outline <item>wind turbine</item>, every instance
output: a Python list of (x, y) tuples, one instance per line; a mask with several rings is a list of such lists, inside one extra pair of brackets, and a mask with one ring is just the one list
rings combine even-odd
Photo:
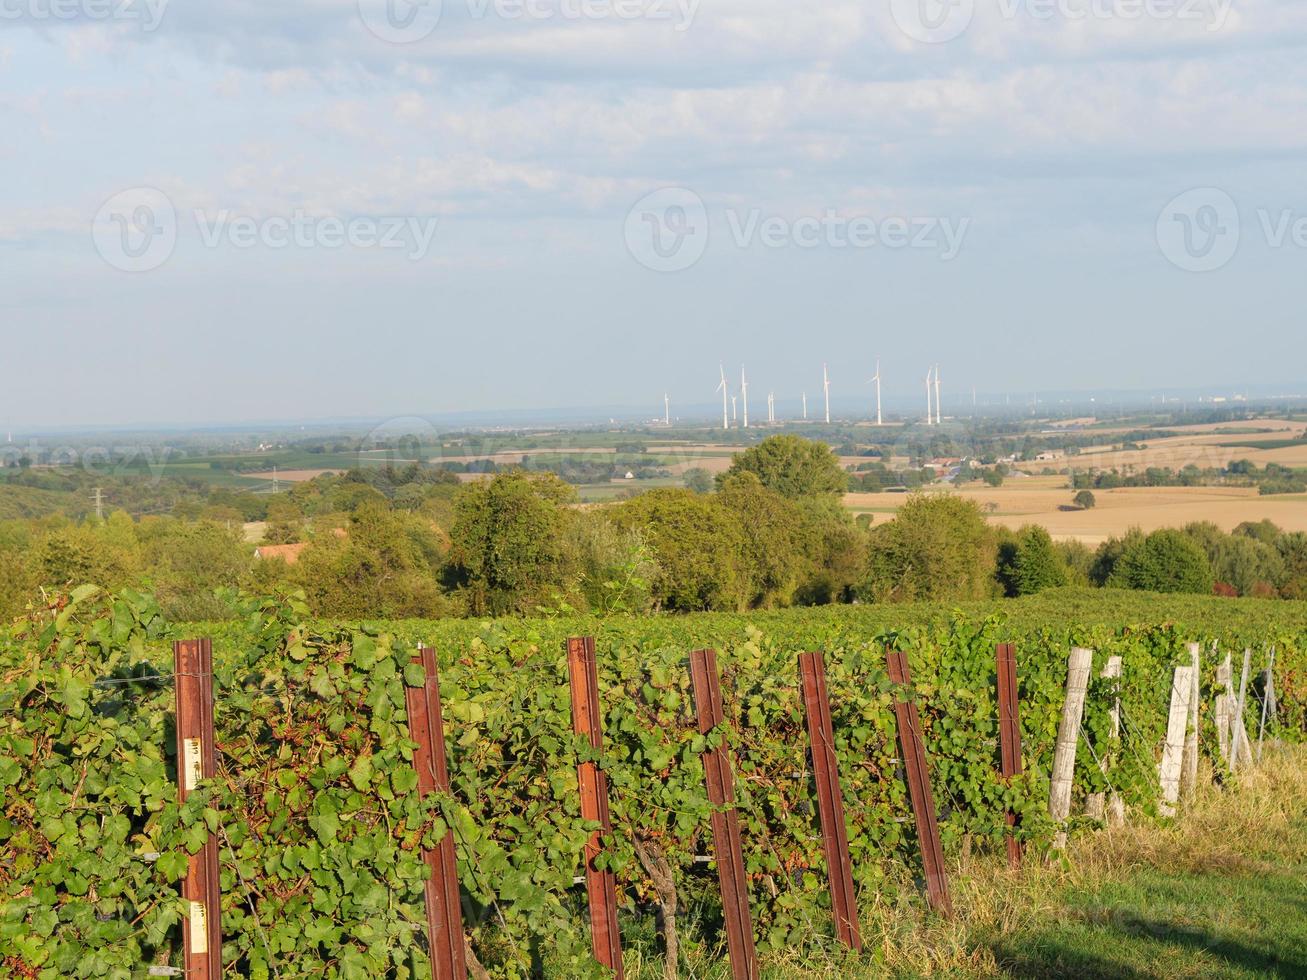
[(825, 422), (829, 425), (831, 420), (830, 411), (830, 384), (827, 369), (827, 365), (823, 363), (823, 384), (825, 400)]
[(806, 392), (802, 393), (803, 416), (803, 420), (807, 421), (808, 417), (808, 413)]
[(730, 395), (731, 409), (731, 419), (733, 422), (738, 420), (737, 402), (738, 396), (736, 395)]
[(749, 425), (748, 400), (748, 385), (747, 378), (743, 365), (741, 371), (741, 390), (743, 406), (743, 427), (747, 429)]
[(940, 371), (938, 365), (936, 365), (934, 382), (935, 388), (935, 400), (936, 424), (942, 425), (942, 404), (940, 396)]
[(881, 388), (880, 361), (876, 362), (876, 372), (873, 378), (868, 380), (868, 384), (876, 383), (876, 423), (878, 427), (883, 425), (881, 405)]
[(669, 396), (665, 392), (664, 398), (665, 414), (664, 422), (666, 426), (670, 426), (670, 407)]
[(775, 423), (775, 397), (774, 392), (769, 392), (768, 397), (768, 423)]
[(719, 386), (717, 390), (721, 391), (723, 398), (723, 430), (729, 430), (730, 426), (727, 411), (727, 404), (729, 396), (728, 386), (724, 372), (724, 365), (720, 366), (721, 378)]
[(925, 379), (925, 385), (927, 396), (927, 408), (926, 425), (934, 425), (934, 419), (932, 399), (932, 375), (933, 369), (929, 369)]

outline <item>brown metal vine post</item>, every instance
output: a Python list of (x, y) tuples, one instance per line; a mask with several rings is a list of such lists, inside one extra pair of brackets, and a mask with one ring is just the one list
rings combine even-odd
[[(932, 907), (942, 915), (952, 916), (952, 907), (930, 778), (929, 767), (922, 738), (919, 712), (915, 702), (896, 697), (894, 705), (901, 750), (917, 827), (925, 874), (928, 898)], [(887, 662), (890, 679), (894, 684), (906, 687), (912, 682), (906, 653), (894, 651), (887, 654)]]
[[(214, 702), (211, 640), (202, 639), (174, 643), (177, 761), (179, 801), (184, 804), (201, 780), (215, 778), (216, 756), (214, 729)], [(222, 975), (220, 884), (218, 845), (216, 835), (209, 834), (201, 850), (189, 858), (181, 892), (189, 910), (183, 930), (185, 973), (192, 980), (218, 980)]]
[[(713, 808), (711, 823), (732, 975), (735, 980), (760, 980), (760, 966), (755, 945), (743, 858), (738, 815), (735, 809), (734, 778), (727, 746), (706, 750), (703, 756), (707, 792)], [(722, 699), (715, 650), (702, 650), (691, 653), (690, 663), (699, 732), (705, 735), (723, 723)]]
[(819, 815), (837, 938), (846, 946), (860, 951), (862, 947), (837, 760), (834, 749), (834, 735), (823, 655), (818, 651), (799, 655), (799, 665), (814, 775), (817, 789)]
[[(1011, 644), (999, 644), (996, 649), (999, 711), (1000, 722), (1001, 772), (1007, 783), (1023, 772), (1021, 735), (1019, 709), (1019, 692), (1015, 646)], [(1020, 869), (1023, 853), (1022, 843), (1010, 831), (1005, 837), (1010, 868)], [(1009, 828), (1015, 828), (1017, 824), (1016, 814), (1010, 810), (1006, 812), (1006, 822)]]
[[(432, 872), (425, 885), (425, 900), (433, 980), (467, 980), (466, 940), (464, 936), (453, 832), (450, 828), (435, 849), (424, 849), (423, 857)], [(418, 778), (418, 791), (421, 797), (450, 791), (436, 655), (432, 648), (421, 647), (412, 662), (424, 668), (424, 684), (421, 688), (406, 687), (405, 694), (410, 734), (417, 745), (412, 762)]]
[[(586, 761), (577, 766), (583, 819), (598, 824), (600, 829), (591, 834), (585, 848), (586, 886), (590, 912), (593, 952), (599, 963), (612, 970), (620, 980), (624, 974), (617, 905), (615, 876), (612, 871), (598, 868), (596, 862), (602, 851), (601, 835), (611, 835), (612, 830), (606, 774), (592, 761)], [(602, 750), (602, 716), (599, 699), (595, 642), (592, 637), (568, 639), (567, 647), (574, 732), (586, 738), (595, 752)]]

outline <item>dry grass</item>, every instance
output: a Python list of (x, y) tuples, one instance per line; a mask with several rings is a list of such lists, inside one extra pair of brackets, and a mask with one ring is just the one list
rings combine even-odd
[[(1240, 774), (1236, 784), (1200, 791), (1177, 820), (1163, 824), (1142, 819), (1112, 831), (1091, 831), (1074, 837), (1066, 855), (1048, 861), (1029, 854), (1025, 868), (1013, 873), (998, 856), (986, 855), (957, 863), (951, 877), (956, 916), (949, 921), (929, 913), (908, 874), (902, 871), (861, 909), (864, 955), (854, 958), (828, 946), (763, 957), (763, 977), (867, 979), (883, 977), (987, 977), (1056, 975), (1197, 977), (1258, 975), (1276, 961), (1271, 936), (1264, 952), (1239, 961), (1229, 950), (1243, 950), (1226, 935), (1202, 938), (1223, 953), (1225, 960), (1193, 941), (1185, 916), (1178, 916), (1171, 936), (1169, 920), (1148, 920), (1157, 889), (1185, 893), (1191, 883), (1216, 907), (1197, 909), (1196, 918), (1217, 928), (1223, 917), (1256, 932), (1256, 923), (1236, 921), (1246, 907), (1227, 903), (1222, 886), (1252, 887), (1273, 876), (1294, 883), (1294, 869), (1307, 863), (1307, 751), (1300, 747), (1269, 753), (1261, 766)], [(701, 980), (729, 977), (729, 967), (706, 945), (694, 941), (680, 976)], [(661, 962), (631, 949), (628, 954), (628, 976), (650, 978), (662, 976)], [(1300, 917), (1305, 895), (1288, 897), (1288, 915)], [(1010, 950), (1030, 951), (1033, 958), (1014, 964), (1008, 961)], [(1289, 939), (1279, 938), (1280, 948), (1297, 943), (1300, 926), (1290, 925)], [(1152, 931), (1142, 940), (1128, 928), (1145, 920)]]

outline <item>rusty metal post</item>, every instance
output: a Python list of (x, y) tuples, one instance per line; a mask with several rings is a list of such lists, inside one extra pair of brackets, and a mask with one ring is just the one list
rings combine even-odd
[[(453, 833), (450, 828), (435, 849), (424, 849), (423, 856), (431, 872), (424, 889), (428, 929), (428, 940), (433, 980), (467, 980), (466, 950)], [(412, 762), (418, 778), (418, 791), (421, 797), (450, 791), (437, 660), (434, 649), (421, 646), (413, 662), (423, 668), (425, 679), (422, 688), (406, 687), (405, 692), (409, 729), (416, 746)]]
[[(1015, 648), (1014, 644), (999, 644), (996, 649), (999, 711), (1000, 722), (1001, 772), (1007, 783), (1023, 772), (1021, 734), (1019, 710), (1019, 692)], [(1006, 836), (1006, 842), (1009, 865), (1013, 870), (1021, 867), (1023, 852), (1022, 844), (1010, 831)], [(1016, 814), (1010, 810), (1006, 813), (1006, 822), (1009, 828), (1015, 828), (1017, 824)]]
[(860, 951), (862, 947), (837, 760), (834, 748), (834, 737), (823, 655), (819, 651), (799, 655), (799, 665), (818, 801), (818, 806), (834, 921), (838, 939), (846, 946)]
[[(703, 756), (707, 793), (714, 808), (711, 818), (713, 839), (733, 980), (760, 980), (760, 966), (755, 946), (738, 818), (735, 808), (734, 777), (727, 746), (706, 750)], [(691, 653), (690, 664), (699, 731), (705, 735), (722, 724), (723, 715), (719, 676), (715, 650), (702, 650)]]
[[(201, 780), (214, 778), (216, 774), (216, 756), (214, 726), (214, 703), (211, 640), (205, 639), (174, 643), (176, 711), (177, 769), (180, 802), (184, 804)], [(193, 980), (218, 980), (222, 976), (220, 884), (218, 843), (215, 835), (210, 834), (201, 850), (188, 858), (188, 866), (182, 885), (182, 894), (189, 907), (184, 927), (184, 965), (187, 977)]]
[[(612, 871), (599, 869), (595, 863), (602, 850), (601, 836), (612, 834), (606, 774), (592, 760), (578, 764), (578, 776), (583, 820), (600, 824), (600, 829), (590, 835), (585, 848), (585, 877), (591, 924), (593, 953), (599, 963), (613, 971), (620, 980), (624, 974), (617, 905), (615, 876)], [(595, 642), (592, 637), (568, 639), (567, 647), (574, 732), (587, 738), (592, 749), (602, 750), (602, 717), (599, 699)]]
[[(932, 907), (942, 915), (952, 916), (952, 908), (927, 760), (921, 733), (920, 716), (915, 702), (896, 697), (894, 703), (899, 738), (923, 860), (928, 898)], [(895, 685), (908, 686), (912, 683), (906, 654), (894, 650), (886, 655), (890, 679)]]

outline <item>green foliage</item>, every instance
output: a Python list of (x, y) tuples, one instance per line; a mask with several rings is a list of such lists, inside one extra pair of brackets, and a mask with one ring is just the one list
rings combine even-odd
[(790, 499), (844, 493), (848, 486), (848, 477), (835, 454), (827, 444), (791, 435), (769, 436), (757, 445), (736, 456), (727, 475), (731, 476), (744, 472), (754, 473), (766, 488)]
[(568, 579), (563, 541), (566, 512), (563, 506), (574, 498), (574, 491), (555, 476), (508, 472), (487, 481), (465, 485), (455, 503), (455, 517), (451, 532), (451, 566), (457, 582), (467, 597), (470, 609), (477, 614), (527, 611), (546, 601), (548, 588)]
[(1035, 594), (1046, 589), (1062, 587), (1067, 584), (1068, 574), (1062, 559), (1048, 532), (1040, 526), (1030, 525), (1023, 528), (1009, 539), (999, 545), (997, 577), (1007, 596), (1012, 597)]
[(1096, 499), (1092, 491), (1085, 489), (1076, 493), (1073, 499), (1074, 505), (1082, 510), (1093, 509), (1096, 505)]
[(623, 504), (612, 512), (617, 526), (639, 530), (654, 551), (659, 569), (653, 588), (655, 603), (661, 608), (673, 611), (736, 610), (747, 608), (752, 591), (749, 546), (736, 515), (715, 496), (702, 496), (688, 490), (667, 488), (651, 491)]
[(1210, 560), (1201, 547), (1182, 531), (1162, 529), (1134, 542), (1124, 550), (1108, 578), (1108, 585), (1157, 592), (1184, 592), (1202, 594), (1210, 593), (1214, 582)]
[(894, 520), (873, 530), (867, 576), (860, 593), (871, 601), (964, 600), (981, 598), (989, 594), (996, 567), (996, 543), (976, 503), (951, 494), (914, 493), (898, 512)]
[[(180, 965), (178, 877), (210, 831), (218, 834), (223, 880), (222, 928), (229, 975), (408, 979), (425, 975), (422, 849), (453, 833), (472, 946), (494, 976), (598, 977), (576, 888), (590, 827), (580, 820), (576, 765), (597, 758), (610, 778), (614, 831), (600, 860), (615, 871), (624, 903), (658, 897), (649, 863), (666, 862), (682, 895), (711, 923), (717, 907), (713, 879), (695, 859), (711, 847), (701, 753), (724, 740), (733, 750), (745, 858), (760, 945), (767, 951), (828, 944), (832, 933), (795, 656), (805, 649), (824, 649), (855, 877), (863, 901), (899, 901), (885, 862), (920, 862), (902, 779), (885, 651), (907, 651), (921, 715), (946, 854), (1001, 850), (1008, 808), (1022, 815), (1017, 832), (1036, 854), (1048, 843), (1047, 783), (1071, 644), (1096, 650), (1084, 732), (1092, 751), (1076, 760), (1077, 793), (1117, 790), (1132, 808), (1152, 809), (1172, 671), (1191, 639), (1224, 650), (1275, 643), (1281, 714), (1272, 734), (1290, 740), (1307, 735), (1307, 610), (1293, 604), (1056, 591), (1012, 605), (1014, 619), (910, 606), (713, 616), (411, 623), (364, 629), (309, 623), (303, 601), (246, 600), (215, 640), (219, 775), (179, 807), (172, 760), (172, 688), (161, 672), (172, 633), (152, 599), (129, 592), (114, 598), (91, 586), (20, 623), (0, 639), (0, 963), (41, 977), (135, 977), (145, 965)], [(403, 688), (424, 680), (409, 660), (421, 639), (439, 651), (452, 794), (416, 795)], [(1017, 642), (1026, 775), (1008, 786), (997, 775), (994, 643)], [(564, 637), (596, 635), (606, 746), (597, 755), (572, 733)], [(727, 725), (705, 737), (697, 732), (685, 658), (699, 646), (719, 649)], [(1169, 626), (1077, 626), (1075, 620), (1126, 623), (1134, 616), (1175, 619)], [(1203, 653), (1203, 698), (1213, 697), (1217, 654)], [(1124, 657), (1120, 686), (1099, 677), (1109, 655)], [(1109, 710), (1120, 695), (1125, 737), (1112, 737)], [(1216, 737), (1207, 724), (1202, 736), (1209, 755)]]

